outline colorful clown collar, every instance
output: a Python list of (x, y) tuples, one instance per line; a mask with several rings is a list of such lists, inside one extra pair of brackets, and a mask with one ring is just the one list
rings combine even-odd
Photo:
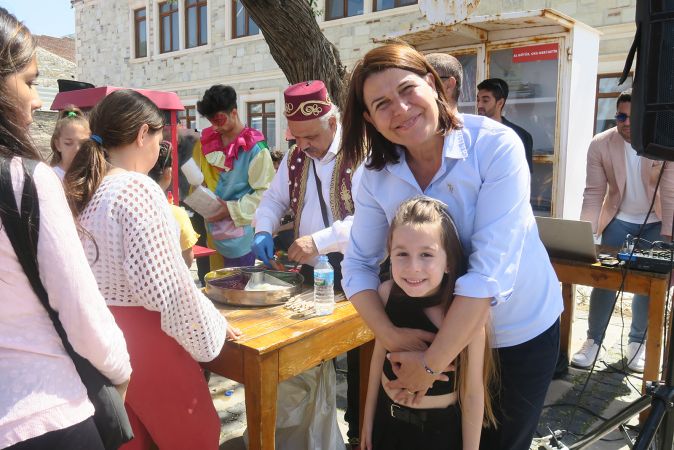
[(220, 170), (230, 171), (233, 167), (234, 160), (238, 158), (238, 153), (240, 148), (245, 152), (249, 151), (259, 142), (265, 140), (264, 135), (256, 129), (245, 127), (235, 139), (226, 146), (223, 146), (220, 134), (213, 130), (213, 126), (203, 129), (201, 137), (202, 151), (207, 160), (211, 165)]

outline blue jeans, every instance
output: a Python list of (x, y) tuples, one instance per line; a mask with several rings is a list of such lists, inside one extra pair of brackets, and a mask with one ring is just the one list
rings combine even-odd
[[(591, 292), (588, 323), (588, 339), (592, 339), (597, 343), (601, 340), (603, 333), (609, 322), (617, 292), (604, 289), (595, 288)], [(628, 342), (643, 343), (646, 335), (648, 314), (648, 296), (642, 295), (634, 295), (632, 302), (632, 321), (628, 338)], [(637, 224), (613, 219), (602, 233), (601, 244), (620, 247), (624, 241), (627, 234), (636, 236), (641, 224)], [(641, 238), (651, 241), (661, 240), (661, 221), (645, 225)]]

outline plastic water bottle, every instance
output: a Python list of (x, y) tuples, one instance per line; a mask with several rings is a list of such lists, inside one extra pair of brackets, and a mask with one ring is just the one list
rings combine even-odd
[(328, 261), (328, 257), (321, 254), (318, 258), (318, 263), (314, 268), (314, 298), (315, 312), (317, 316), (322, 316), (331, 314), (334, 310), (335, 305), (334, 296), (334, 272), (333, 268)]

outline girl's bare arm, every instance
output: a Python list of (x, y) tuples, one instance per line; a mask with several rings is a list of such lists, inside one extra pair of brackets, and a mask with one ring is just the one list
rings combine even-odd
[(361, 450), (372, 450), (372, 434), (374, 417), (376, 408), (381, 381), (384, 360), (386, 351), (380, 342), (376, 340), (371, 360), (370, 367), (367, 392), (365, 405), (361, 441)]

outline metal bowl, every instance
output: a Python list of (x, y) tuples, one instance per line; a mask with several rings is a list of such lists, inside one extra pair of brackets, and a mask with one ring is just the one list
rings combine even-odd
[[(282, 304), (292, 297), (301, 293), (304, 279), (301, 274), (294, 272), (279, 271), (271, 270), (263, 266), (225, 268), (209, 272), (205, 277), (206, 288), (205, 292), (208, 297), (217, 302), (231, 305), (252, 306), (266, 306)], [(254, 272), (263, 272), (275, 277), (292, 285), (292, 287), (262, 291), (247, 291), (243, 289)], [(237, 283), (241, 288), (226, 287)]]

